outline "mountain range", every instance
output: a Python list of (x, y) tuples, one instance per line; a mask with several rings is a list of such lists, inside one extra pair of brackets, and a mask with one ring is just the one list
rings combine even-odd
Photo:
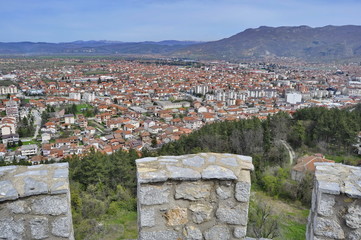
[(197, 44), (200, 42), (190, 41), (183, 41), (169, 40), (157, 42), (145, 41), (147, 42), (129, 42), (111, 41), (101, 40), (99, 41), (79, 41), (60, 43), (32, 42), (15, 42), (6, 43), (0, 42), (0, 54), (3, 55), (74, 55), (102, 55), (125, 54), (168, 54), (190, 45)]
[(237, 60), (276, 57), (292, 57), (307, 60), (326, 60), (353, 59), (361, 57), (361, 26), (347, 25), (345, 26), (329, 26), (313, 28), (308, 26), (286, 27), (268, 27), (264, 26), (253, 29), (249, 29), (227, 38), (211, 42), (181, 41), (170, 40), (158, 42), (131, 42), (105, 41), (79, 41), (64, 43), (27, 42), (5, 43), (0, 43), (0, 55), (22, 55), (26, 54), (31, 55), (72, 55), (76, 54), (87, 55), (122, 55), (126, 54), (137, 55), (158, 55), (170, 57), (179, 57), (193, 59), (226, 60)]

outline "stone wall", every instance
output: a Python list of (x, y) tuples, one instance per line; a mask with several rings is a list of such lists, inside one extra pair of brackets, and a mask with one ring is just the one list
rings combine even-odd
[(253, 168), (251, 157), (228, 154), (201, 153), (195, 155), (173, 156), (165, 156), (157, 158), (145, 158), (137, 160), (138, 194), (138, 214), (139, 240), (178, 240), (182, 239), (193, 240), (213, 240), (244, 239), (246, 235), (250, 189), (250, 172)]
[(68, 175), (68, 163), (60, 163), (58, 164), (27, 166), (12, 166), (0, 167), (0, 239), (13, 240), (44, 239), (59, 240), (70, 239), (74, 239), (70, 203), (70, 197)]
[(361, 240), (361, 168), (339, 164), (331, 163), (316, 163), (315, 184), (313, 191), (311, 212), (309, 218), (307, 229), (307, 240), (313, 240), (339, 239), (356, 240)]

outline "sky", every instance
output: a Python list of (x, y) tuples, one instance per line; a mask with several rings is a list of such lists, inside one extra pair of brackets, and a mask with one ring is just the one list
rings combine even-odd
[(356, 0), (222, 0), (0, 0), (0, 42), (17, 42), (22, 41), (45, 42), (67, 42), (79, 40), (106, 40), (132, 42), (147, 41), (178, 40), (211, 41), (229, 37), (248, 28), (256, 28), (260, 26), (292, 26), (307, 25), (313, 27), (319, 27), (329, 25), (361, 25), (360, 11), (361, 7), (361, 1)]

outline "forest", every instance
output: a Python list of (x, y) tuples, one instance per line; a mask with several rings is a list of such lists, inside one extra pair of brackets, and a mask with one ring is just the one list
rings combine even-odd
[[(291, 145), (299, 156), (309, 153), (320, 153), (343, 157), (352, 155), (352, 161), (341, 161), (346, 164), (361, 165), (361, 158), (355, 155), (355, 150), (352, 146), (357, 140), (357, 135), (361, 130), (361, 103), (355, 107), (347, 109), (328, 109), (320, 107), (300, 109), (291, 116), (285, 113), (281, 112), (262, 121), (257, 118), (243, 120), (219, 122), (207, 125), (187, 136), (183, 136), (180, 140), (163, 145), (158, 151), (145, 151), (141, 153), (131, 150), (129, 152), (119, 151), (111, 155), (107, 155), (93, 151), (82, 157), (75, 156), (66, 160), (70, 163), (71, 198), (76, 239), (119, 239), (136, 238), (136, 178), (135, 159), (148, 156), (171, 155), (179, 155), (203, 152), (218, 152), (239, 154), (252, 156), (255, 170), (252, 174), (252, 189), (263, 193), (269, 197), (292, 202), (300, 202), (305, 208), (309, 208), (311, 197), (312, 175), (308, 175), (300, 182), (293, 181), (290, 177), (291, 166), (288, 153), (283, 143), (285, 141)], [(267, 223), (259, 227), (256, 220), (248, 225), (267, 233)], [(264, 237), (278, 237), (278, 233), (274, 232), (270, 235), (259, 233)], [(259, 208), (254, 208), (253, 213), (257, 216)]]

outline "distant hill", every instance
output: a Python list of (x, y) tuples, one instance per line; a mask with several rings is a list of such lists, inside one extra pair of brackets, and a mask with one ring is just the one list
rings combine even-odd
[(349, 26), (329, 26), (313, 28), (307, 26), (289, 27), (268, 27), (264, 26), (254, 29), (249, 29), (228, 38), (217, 41), (205, 43), (187, 47), (176, 52), (173, 56), (201, 59), (216, 59), (235, 60), (249, 58), (278, 57), (294, 57), (309, 60), (328, 60), (361, 57), (361, 26), (347, 25)]
[(158, 42), (127, 42), (109, 41), (103, 40), (105, 41), (79, 41), (63, 43), (30, 42), (24, 42), (4, 43), (0, 42), (0, 55), (54, 55), (58, 54), (62, 55), (83, 54), (95, 55), (100, 54), (104, 55), (121, 54), (167, 54), (181, 49), (185, 47), (200, 43), (193, 41), (183, 41), (169, 40)]
[(248, 29), (231, 37), (211, 42), (180, 41), (172, 40), (168, 40), (157, 42), (148, 41), (142, 42), (98, 41), (79, 41), (64, 43), (27, 42), (5, 43), (0, 43), (0, 55), (111, 55), (116, 54), (169, 56), (193, 59), (224, 60), (234, 60), (287, 57), (293, 57), (306, 60), (316, 61), (323, 61), (349, 59), (356, 59), (361, 57), (361, 26), (346, 25), (348, 26), (329, 26), (313, 28), (307, 26), (287, 27), (268, 27), (264, 26), (254, 29)]

